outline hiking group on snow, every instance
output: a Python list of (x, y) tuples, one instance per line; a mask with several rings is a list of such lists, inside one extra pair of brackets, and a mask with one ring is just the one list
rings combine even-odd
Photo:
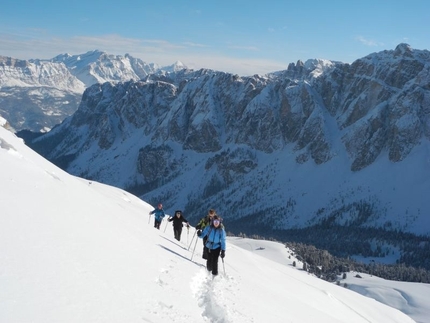
[[(223, 260), (225, 256), (226, 244), (226, 234), (225, 229), (222, 223), (222, 218), (217, 215), (215, 209), (210, 209), (207, 215), (201, 219), (195, 227), (197, 236), (203, 240), (203, 251), (202, 258), (206, 260), (206, 269), (214, 276), (218, 275), (218, 261), (220, 256)], [(191, 226), (180, 210), (176, 210), (174, 216), (168, 218), (167, 222), (173, 222), (174, 238), (180, 242), (183, 225), (185, 223), (188, 231)], [(149, 212), (149, 215), (154, 214), (154, 228), (159, 229), (162, 221), (166, 215), (164, 211), (161, 202), (153, 211)]]

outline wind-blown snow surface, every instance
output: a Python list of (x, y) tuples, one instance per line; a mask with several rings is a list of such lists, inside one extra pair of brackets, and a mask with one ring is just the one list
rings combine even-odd
[[(202, 243), (198, 240), (194, 258), (190, 260), (194, 246), (191, 242), (194, 230), (184, 230), (181, 243), (174, 240), (171, 226), (166, 227), (164, 221), (161, 230), (154, 229), (148, 215), (152, 207), (131, 194), (119, 189), (74, 177), (64, 172), (29, 149), (14, 135), (0, 126), (0, 322), (21, 322), (218, 322), (375, 322), (414, 322), (411, 318), (398, 310), (350, 290), (316, 278), (291, 266), (293, 259), (288, 259), (288, 250), (278, 243), (236, 238), (228, 238), (225, 265), (220, 261), (220, 275), (214, 279), (205, 270), (201, 256)], [(425, 300), (430, 293), (410, 296), (407, 288), (394, 296), (388, 284), (385, 290), (380, 289), (377, 296), (383, 303), (386, 295), (407, 300)], [(417, 321), (429, 314), (428, 310), (403, 305)]]

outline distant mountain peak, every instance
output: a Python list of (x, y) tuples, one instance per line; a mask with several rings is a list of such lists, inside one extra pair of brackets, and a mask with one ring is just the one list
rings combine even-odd
[(181, 67), (185, 67), (185, 65), (179, 60), (178, 60), (172, 65), (180, 66)]
[(394, 53), (396, 56), (399, 55), (403, 56), (405, 55), (409, 56), (412, 54), (413, 50), (410, 46), (409, 44), (404, 43), (400, 43), (400, 44), (396, 46)]
[(174, 64), (167, 66), (161, 68), (162, 71), (169, 72), (176, 72), (185, 69), (187, 69), (187, 66), (180, 61), (178, 59)]
[(412, 49), (410, 45), (406, 43), (400, 43), (400, 44), (396, 46), (395, 51), (403, 51), (401, 52), (408, 51), (412, 51)]

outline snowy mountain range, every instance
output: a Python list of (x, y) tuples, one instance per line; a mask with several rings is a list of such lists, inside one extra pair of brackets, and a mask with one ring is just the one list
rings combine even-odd
[[(217, 71), (181, 69), (177, 72), (149, 74), (136, 81), (97, 83), (86, 89), (77, 111), (60, 125), (33, 141), (27, 139), (27, 144), (71, 174), (123, 188), (154, 204), (161, 202), (168, 207), (182, 209), (193, 220), (197, 220), (211, 206), (227, 219), (231, 232), (274, 236), (283, 241), (292, 236), (292, 230), (312, 229), (300, 235), (309, 237), (311, 243), (320, 243), (324, 239), (337, 246), (355, 245), (360, 256), (368, 256), (378, 250), (378, 257), (395, 253), (394, 262), (410, 252), (396, 234), (400, 232), (413, 234), (419, 249), (428, 250), (430, 227), (430, 200), (425, 197), (430, 188), (429, 104), (430, 100), (430, 51), (413, 49), (405, 43), (393, 49), (371, 54), (350, 64), (314, 59), (289, 65), (287, 70), (261, 76), (242, 77)], [(419, 265), (430, 269), (429, 257), (421, 257)], [(351, 251), (343, 250), (343, 255), (351, 255)], [(76, 66), (79, 59), (70, 59)]]
[(164, 74), (186, 68), (179, 60), (170, 66), (162, 67), (155, 64), (148, 64), (127, 54), (124, 56), (112, 55), (96, 50), (79, 55), (62, 54), (48, 60), (33, 59), (28, 61), (15, 59), (10, 57), (0, 56), (0, 97), (1, 101), (0, 112), (16, 130), (48, 131), (54, 126), (76, 111), (85, 88), (97, 83), (112, 82), (122, 82), (132, 80), (136, 81), (150, 74)]
[[(220, 274), (214, 278), (208, 275), (201, 257), (201, 242), (193, 238), (194, 228), (187, 232), (185, 228), (180, 241), (173, 239), (172, 228), (163, 220), (162, 230), (155, 230), (148, 214), (154, 207), (129, 193), (114, 187), (76, 177), (66, 173), (31, 150), (16, 136), (2, 127), (7, 123), (0, 117), (0, 199), (1, 203), (0, 224), (0, 322), (26, 322), (42, 323), (51, 322), (173, 322), (182, 323), (219, 322), (228, 323), (247, 322), (258, 323), (262, 322), (377, 323), (393, 323), (426, 322), (430, 314), (428, 303), (430, 292), (429, 285), (388, 281), (376, 277), (350, 272), (339, 278), (340, 286), (316, 278), (302, 269), (302, 265), (291, 250), (279, 243), (233, 237), (227, 237), (226, 257), (220, 264)], [(171, 215), (175, 208), (166, 209)]]

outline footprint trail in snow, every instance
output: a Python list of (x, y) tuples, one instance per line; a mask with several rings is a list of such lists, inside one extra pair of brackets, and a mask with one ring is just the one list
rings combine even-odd
[(233, 277), (227, 275), (221, 274), (213, 278), (212, 274), (207, 271), (206, 268), (201, 268), (194, 277), (191, 283), (191, 287), (194, 297), (197, 301), (199, 306), (202, 310), (202, 315), (208, 322), (215, 323), (222, 323), (237, 322), (241, 321), (245, 322), (253, 322), (252, 318), (248, 318), (245, 314), (238, 311), (235, 306), (235, 292), (237, 289), (237, 284)]

